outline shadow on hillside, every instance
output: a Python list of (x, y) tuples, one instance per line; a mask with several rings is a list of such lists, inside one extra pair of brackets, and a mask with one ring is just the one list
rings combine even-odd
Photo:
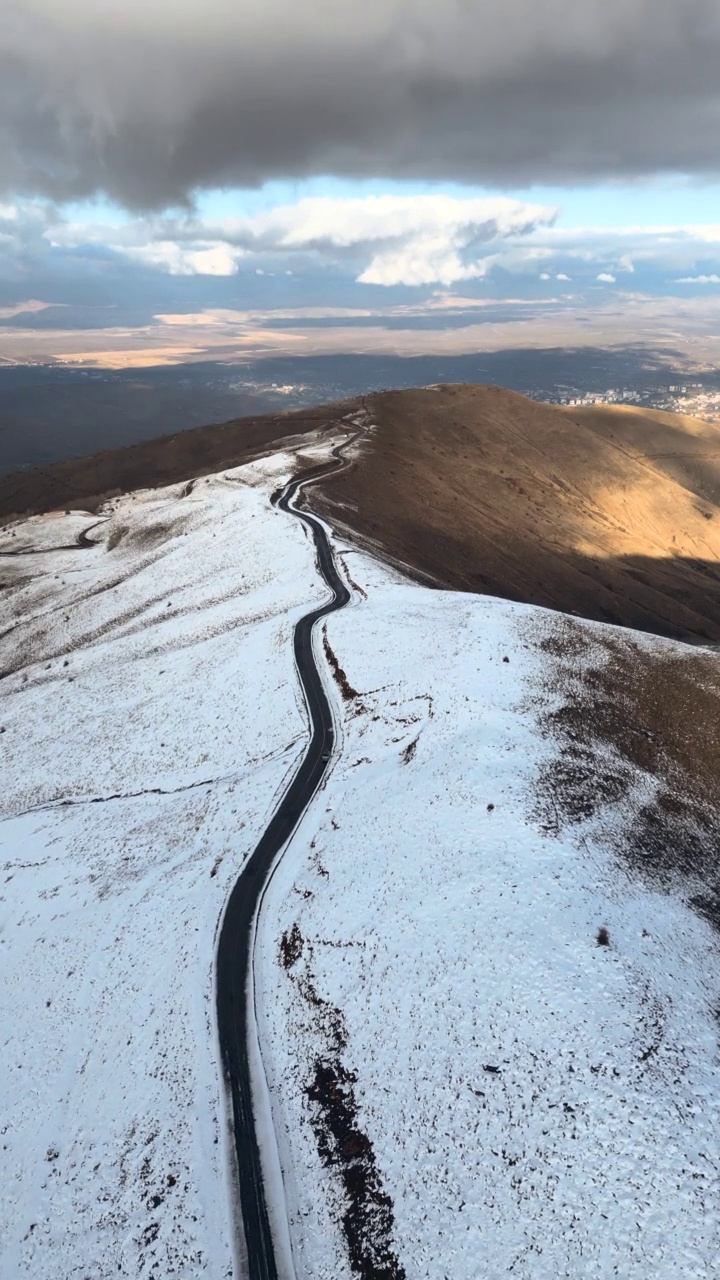
[[(310, 503), (356, 540), (423, 580), (454, 589), (490, 594), (591, 619), (695, 642), (720, 642), (720, 431), (663, 415), (649, 423), (643, 412), (615, 415), (599, 410), (556, 409), (496, 388), (446, 386), (436, 391), (386, 392), (371, 397), (372, 416), (383, 425), (363, 447), (358, 465), (314, 488)], [(166, 485), (233, 466), (277, 447), (282, 440), (332, 424), (337, 405), (220, 424), (0, 479), (0, 517), (74, 506), (92, 509), (105, 496), (138, 488)], [(613, 548), (646, 544), (660, 555), (612, 555)], [(568, 549), (576, 545), (606, 547), (610, 554), (593, 556)], [(678, 533), (679, 555), (663, 554)]]
[(539, 545), (531, 537), (495, 542), (488, 536), (480, 549), (469, 548), (466, 540), (399, 520), (391, 549), (371, 526), (358, 540), (418, 581), (441, 587), (500, 597), (514, 602), (530, 604), (608, 624), (629, 627), (670, 638), (693, 642), (720, 643), (720, 562), (682, 557), (655, 558), (640, 556), (598, 559)]

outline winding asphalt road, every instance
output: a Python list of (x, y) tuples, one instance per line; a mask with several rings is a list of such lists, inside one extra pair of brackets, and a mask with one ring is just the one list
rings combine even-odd
[(312, 531), (320, 573), (332, 592), (332, 600), (301, 617), (294, 630), (294, 651), (298, 674), (305, 695), (311, 727), (311, 737), (304, 758), (260, 840), (231, 892), (221, 927), (216, 958), (216, 990), (218, 1030), (227, 1088), (230, 1094), (239, 1201), (241, 1209), (250, 1280), (278, 1280), (279, 1275), (267, 1205), (254, 1108), (249, 1052), (253, 995), (252, 956), (256, 917), (262, 894), (276, 858), (290, 838), (327, 772), (335, 740), (332, 712), (313, 653), (312, 634), (317, 622), (347, 605), (351, 594), (339, 574), (325, 530), (316, 518), (289, 505), (300, 489), (325, 475), (350, 465), (341, 454), (358, 437), (359, 431), (331, 451), (335, 460), (293, 479), (275, 500), (277, 507), (299, 519)]
[(90, 533), (107, 522), (107, 516), (77, 533), (76, 542), (69, 544), (63, 544), (42, 548), (23, 548), (16, 550), (10, 550), (0, 551), (0, 558), (13, 558), (27, 556), (49, 555), (61, 551), (74, 551), (80, 549), (91, 549), (99, 544), (88, 537)]

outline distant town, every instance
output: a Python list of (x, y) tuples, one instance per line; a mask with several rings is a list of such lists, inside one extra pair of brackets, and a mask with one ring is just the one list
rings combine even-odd
[(626, 387), (619, 388), (611, 387), (601, 392), (583, 393), (565, 388), (539, 388), (528, 389), (524, 392), (528, 397), (540, 401), (562, 405), (583, 407), (612, 404), (634, 405), (692, 416), (715, 423), (720, 423), (720, 389), (709, 389), (698, 381), (679, 384), (671, 384), (665, 388), (659, 387), (636, 388)]
[[(604, 390), (585, 391), (580, 388), (548, 384), (541, 386), (513, 388), (533, 400), (565, 406), (585, 407), (610, 404), (631, 405), (693, 416), (712, 422), (720, 422), (720, 387), (710, 388), (701, 382), (686, 382), (662, 386), (630, 387), (609, 387)], [(294, 407), (342, 398), (349, 394), (347, 386), (331, 382), (323, 386), (304, 383), (268, 383), (245, 379), (235, 383), (238, 390)]]

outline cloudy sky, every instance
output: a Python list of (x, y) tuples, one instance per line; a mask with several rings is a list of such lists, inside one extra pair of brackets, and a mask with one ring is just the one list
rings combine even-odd
[(283, 350), (472, 350), (486, 346), (636, 340), (655, 342), (713, 336), (720, 317), (720, 9), (717, 0), (363, 0), (62, 0), (4, 0), (0, 49), (0, 358), (113, 356), (116, 362)]

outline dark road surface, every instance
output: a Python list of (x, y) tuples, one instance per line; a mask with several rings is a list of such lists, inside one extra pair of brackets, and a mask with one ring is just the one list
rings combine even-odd
[(231, 1099), (237, 1182), (250, 1280), (278, 1280), (278, 1270), (270, 1224), (254, 1113), (248, 1045), (253, 994), (252, 979), (252, 951), (256, 912), (275, 858), (290, 838), (327, 771), (335, 740), (331, 709), (313, 653), (312, 636), (315, 623), (346, 605), (351, 595), (338, 573), (327, 536), (321, 523), (307, 512), (293, 510), (289, 505), (300, 487), (347, 465), (341, 454), (355, 436), (333, 449), (334, 463), (325, 464), (290, 481), (275, 504), (299, 519), (312, 531), (320, 573), (333, 593), (333, 599), (299, 619), (294, 630), (294, 650), (297, 669), (307, 703), (312, 736), (298, 770), (233, 889), (227, 905), (218, 943), (216, 977), (218, 1031), (226, 1082)]

